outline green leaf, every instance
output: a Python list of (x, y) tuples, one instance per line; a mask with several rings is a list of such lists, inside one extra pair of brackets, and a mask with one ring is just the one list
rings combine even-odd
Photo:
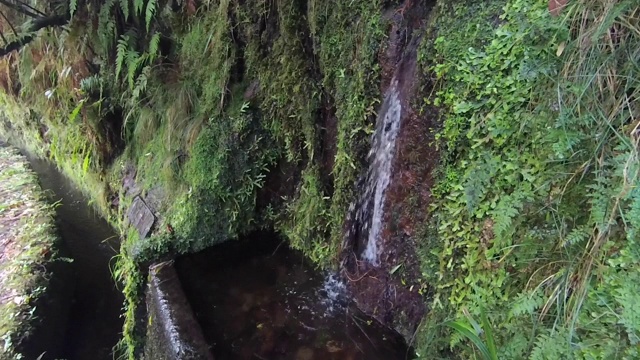
[(122, 35), (118, 41), (116, 48), (116, 81), (118, 81), (120, 73), (122, 72), (123, 63), (127, 53), (129, 38), (127, 35)]
[(445, 323), (445, 325), (452, 328), (460, 334), (472, 342), (480, 352), (483, 359), (488, 360), (497, 360), (497, 356), (496, 358), (491, 357), (491, 355), (487, 347), (484, 343), (480, 338), (469, 325), (464, 322), (460, 321), (450, 321)]
[(390, 270), (389, 274), (392, 275), (399, 270), (400, 267), (402, 267), (403, 263), (401, 263), (397, 265)]
[(127, 19), (128, 20), (130, 14), (129, 5), (129, 0), (120, 0), (120, 7), (124, 16), (126, 22)]
[(481, 310), (481, 319), (483, 328), (485, 335), (487, 346), (491, 359), (498, 360), (497, 351), (491, 325), (488, 319), (484, 310)]
[(85, 101), (86, 100), (83, 100), (78, 103), (78, 104), (74, 109), (69, 116), (69, 123), (74, 123), (81, 110)]
[(152, 35), (149, 46), (149, 58), (150, 62), (152, 62), (156, 59), (158, 52), (160, 40), (161, 38), (160, 33), (156, 32)]
[(136, 14), (137, 15), (141, 15), (144, 7), (144, 0), (134, 0), (134, 10)]

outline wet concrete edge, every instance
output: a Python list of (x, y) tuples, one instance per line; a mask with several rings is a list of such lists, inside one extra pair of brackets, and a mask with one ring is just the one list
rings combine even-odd
[(184, 360), (198, 359), (213, 360), (213, 356), (206, 342), (199, 324), (182, 288), (182, 286), (172, 261), (150, 265), (147, 295), (147, 304), (149, 320), (147, 327), (147, 340), (145, 348), (145, 358), (157, 360), (169, 359)]

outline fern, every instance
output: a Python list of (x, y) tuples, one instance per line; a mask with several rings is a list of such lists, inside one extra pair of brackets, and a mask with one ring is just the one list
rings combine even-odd
[(130, 14), (129, 1), (130, 0), (119, 0), (120, 6), (120, 8), (123, 14), (125, 21), (128, 20)]
[(114, 38), (116, 37), (116, 29), (115, 18), (112, 16), (111, 11), (114, 5), (115, 0), (107, 0), (100, 10), (98, 18), (99, 22), (98, 27), (98, 36), (100, 40), (100, 43), (105, 52), (108, 52), (110, 48)]
[(154, 62), (154, 61), (157, 57), (159, 46), (160, 41), (161, 37), (160, 38), (160, 33), (156, 32), (152, 35), (149, 46), (149, 60), (150, 62)]
[(584, 226), (579, 226), (573, 229), (564, 239), (561, 246), (565, 247), (570, 245), (574, 245), (582, 242), (586, 240), (591, 234), (591, 230), (589, 226), (583, 225)]
[(134, 0), (134, 10), (136, 14), (138, 16), (142, 14), (142, 11), (144, 7), (144, 0)]
[(141, 56), (139, 53), (134, 50), (129, 50), (126, 57), (127, 65), (127, 78), (129, 85), (130, 89), (133, 90), (135, 86), (135, 82), (136, 78), (135, 76), (137, 71), (146, 58), (146, 54)]
[(510, 311), (510, 317), (518, 317), (524, 315), (530, 315), (535, 313), (544, 303), (544, 298), (537, 292), (531, 293), (533, 294), (523, 293), (519, 294), (515, 300)]
[(628, 241), (633, 243), (637, 243), (640, 235), (640, 187), (636, 187), (633, 191), (631, 197), (631, 201), (629, 206), (629, 210), (626, 216), (630, 219), (628, 228), (627, 237)]
[(571, 350), (568, 346), (566, 329), (560, 329), (559, 333), (552, 333), (552, 335), (542, 334), (537, 337), (535, 346), (529, 358), (531, 360), (567, 359), (572, 359), (573, 355)]
[(70, 0), (69, 5), (69, 11), (70, 17), (73, 17), (75, 13), (77, 10), (78, 5), (77, 1), (79, 0)]
[(151, 66), (147, 64), (142, 70), (136, 81), (135, 86), (132, 92), (132, 98), (135, 102), (139, 98), (142, 93), (146, 90), (148, 79), (150, 75), (151, 70)]
[(116, 83), (119, 79), (119, 76), (122, 71), (123, 64), (127, 53), (129, 41), (129, 35), (122, 35), (118, 41), (116, 55), (116, 69), (115, 73), (116, 77)]
[(147, 31), (149, 31), (150, 25), (154, 15), (155, 15), (156, 11), (157, 0), (148, 0), (145, 16), (146, 27)]
[(80, 82), (80, 88), (83, 93), (88, 94), (93, 94), (97, 92), (102, 93), (102, 83), (101, 78), (97, 75), (93, 75), (86, 78), (83, 78)]

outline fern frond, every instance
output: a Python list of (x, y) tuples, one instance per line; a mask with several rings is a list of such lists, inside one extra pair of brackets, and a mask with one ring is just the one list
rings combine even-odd
[(129, 39), (129, 35), (122, 35), (118, 41), (116, 55), (116, 83), (119, 79), (119, 76), (122, 71), (124, 61), (127, 54)]
[(142, 14), (142, 11), (144, 7), (144, 0), (134, 0), (134, 8), (135, 14), (139, 16), (140, 15)]
[(70, 0), (69, 5), (69, 9), (70, 17), (73, 17), (75, 13), (77, 10), (78, 5), (77, 1), (79, 0)]
[(146, 60), (146, 54), (141, 56), (139, 53), (134, 50), (129, 50), (127, 54), (127, 78), (129, 85), (130, 89), (134, 90), (135, 84), (135, 80), (136, 80), (135, 76), (137, 71), (142, 63)]
[(98, 92), (102, 93), (101, 92), (102, 84), (100, 77), (97, 75), (93, 75), (86, 78), (83, 78), (80, 82), (80, 88), (84, 94), (92, 94)]
[(584, 225), (583, 226), (579, 226), (571, 230), (571, 232), (567, 235), (563, 241), (562, 246), (564, 247), (577, 244), (582, 242), (588, 238), (591, 234), (591, 227)]
[(148, 65), (143, 68), (141, 73), (138, 77), (136, 81), (135, 87), (132, 92), (133, 96), (132, 97), (134, 101), (138, 99), (142, 93), (146, 90), (148, 79), (150, 75), (151, 71), (151, 67), (152, 66)]
[(99, 21), (98, 28), (98, 35), (99, 39), (104, 51), (108, 52), (114, 39), (116, 35), (115, 29), (116, 29), (115, 23), (115, 19), (112, 15), (111, 11), (115, 3), (115, 0), (107, 0), (104, 5), (100, 8), (100, 12), (98, 17)]
[(119, 0), (120, 8), (123, 14), (125, 21), (128, 20), (130, 14), (129, 1), (130, 0)]
[(150, 62), (152, 62), (156, 59), (158, 52), (160, 40), (160, 33), (156, 32), (152, 35), (149, 46), (149, 58)]
[(146, 23), (146, 27), (147, 31), (149, 31), (150, 25), (154, 15), (155, 15), (156, 11), (157, 0), (148, 0), (145, 17)]

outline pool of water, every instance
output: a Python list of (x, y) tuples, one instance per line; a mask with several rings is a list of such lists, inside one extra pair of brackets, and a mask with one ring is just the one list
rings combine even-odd
[(205, 337), (217, 360), (234, 359), (290, 359), (301, 360), (348, 359), (387, 360), (412, 358), (412, 353), (396, 333), (383, 327), (360, 312), (349, 302), (342, 283), (331, 275), (318, 273), (298, 254), (279, 241), (273, 234), (256, 233), (243, 240), (229, 242), (198, 253), (178, 258), (175, 264), (186, 295), (201, 326)]

